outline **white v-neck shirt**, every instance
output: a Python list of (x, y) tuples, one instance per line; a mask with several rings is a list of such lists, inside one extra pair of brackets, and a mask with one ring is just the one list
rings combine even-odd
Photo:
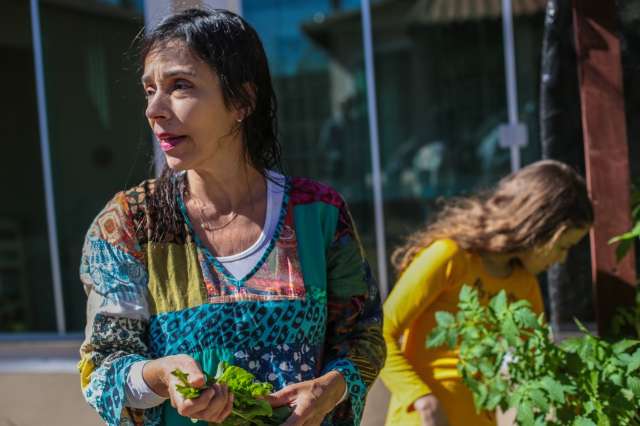
[(265, 219), (260, 236), (250, 247), (243, 251), (233, 255), (216, 258), (232, 276), (239, 280), (241, 280), (249, 274), (262, 258), (275, 234), (280, 217), (285, 189), (285, 179), (283, 175), (273, 171), (267, 171), (267, 202)]

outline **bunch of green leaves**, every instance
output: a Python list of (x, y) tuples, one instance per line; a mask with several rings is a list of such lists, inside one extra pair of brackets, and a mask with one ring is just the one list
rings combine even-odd
[(177, 377), (181, 383), (176, 385), (176, 390), (186, 398), (191, 399), (197, 398), (201, 392), (215, 383), (225, 384), (234, 395), (232, 414), (220, 425), (227, 426), (249, 425), (262, 426), (280, 425), (292, 414), (288, 407), (273, 408), (264, 398), (273, 391), (271, 383), (257, 381), (254, 375), (240, 367), (221, 361), (218, 365), (215, 377), (205, 373), (206, 385), (201, 388), (194, 388), (189, 383), (187, 374), (178, 369), (174, 370), (172, 374)]
[(509, 302), (503, 290), (485, 306), (481, 305), (477, 291), (465, 285), (460, 292), (459, 309), (455, 314), (440, 311), (436, 315), (437, 325), (427, 339), (427, 347), (435, 347), (447, 344), (452, 348), (459, 345), (459, 358), (458, 369), (466, 386), (471, 390), (477, 410), (493, 411), (498, 407), (504, 410), (513, 407), (517, 409), (517, 421), (520, 426), (557, 425), (595, 426), (626, 425), (640, 426), (640, 340), (622, 340), (613, 344), (592, 335), (580, 325), (583, 336), (556, 345), (542, 315), (536, 317), (527, 301)]
[(186, 399), (194, 399), (200, 396), (201, 392), (209, 387), (215, 383), (215, 379), (211, 376), (205, 372), (205, 384), (202, 388), (198, 388), (194, 387), (189, 383), (188, 378), (188, 374), (183, 372), (179, 369), (176, 369), (171, 373), (182, 382), (176, 385), (176, 390)]

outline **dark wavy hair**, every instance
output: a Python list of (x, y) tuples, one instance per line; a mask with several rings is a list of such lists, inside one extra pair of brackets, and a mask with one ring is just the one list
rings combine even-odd
[[(175, 41), (183, 42), (195, 55), (209, 65), (219, 78), (224, 101), (227, 106), (247, 110), (248, 114), (236, 130), (241, 131), (245, 160), (264, 176), (267, 169), (282, 170), (280, 146), (277, 133), (277, 104), (265, 51), (256, 31), (241, 17), (229, 11), (220, 9), (207, 10), (201, 9), (189, 9), (166, 18), (143, 38), (140, 50), (140, 57), (142, 64), (150, 53), (160, 50)], [(164, 234), (178, 234), (181, 221), (177, 200), (178, 195), (187, 191), (185, 179), (176, 179), (174, 171), (166, 165), (156, 182), (155, 189), (148, 202), (150, 219), (154, 239), (161, 239)]]

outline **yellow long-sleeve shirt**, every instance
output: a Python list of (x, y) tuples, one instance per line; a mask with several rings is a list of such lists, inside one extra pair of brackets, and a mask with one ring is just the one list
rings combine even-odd
[(383, 332), (387, 347), (387, 360), (380, 376), (392, 395), (386, 425), (421, 425), (420, 419), (412, 404), (416, 399), (431, 393), (439, 399), (447, 416), (450, 426), (483, 426), (496, 425), (493, 413), (476, 413), (471, 394), (463, 384), (457, 371), (458, 353), (445, 347), (432, 349), (425, 346), (426, 338), (436, 324), (435, 315), (437, 311), (456, 312), (459, 292), (463, 284), (471, 285), (478, 290), (482, 303), (486, 303), (502, 289), (506, 290), (510, 300), (528, 299), (537, 314), (543, 311), (543, 303), (536, 277), (520, 267), (515, 269), (511, 275), (505, 278), (494, 277), (486, 271), (479, 256), (463, 251), (453, 240), (439, 240), (420, 252), (401, 276), (383, 307), (384, 315)]

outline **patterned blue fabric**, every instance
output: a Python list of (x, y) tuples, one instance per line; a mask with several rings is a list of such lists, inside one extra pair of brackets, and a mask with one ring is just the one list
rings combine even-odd
[(323, 370), (321, 374), (325, 374), (331, 371), (337, 371), (341, 373), (345, 379), (350, 400), (352, 409), (354, 414), (353, 424), (358, 425), (361, 421), (365, 403), (367, 391), (367, 387), (354, 363), (347, 359), (338, 359), (329, 363)]
[(150, 325), (150, 340), (151, 352), (157, 357), (183, 353), (196, 353), (213, 347), (224, 348), (235, 352), (257, 344), (268, 345), (308, 343), (314, 345), (321, 343), (324, 337), (324, 326), (326, 319), (326, 295), (317, 291), (315, 297), (310, 296), (303, 300), (273, 301), (263, 303), (247, 302), (240, 302), (229, 304), (207, 304), (185, 310), (160, 314), (152, 318)]
[(98, 412), (107, 425), (112, 426), (117, 426), (121, 424), (120, 420), (125, 401), (125, 395), (124, 388), (129, 371), (134, 362), (146, 359), (142, 356), (138, 355), (128, 355), (120, 353), (115, 353), (103, 361), (100, 367), (94, 371), (91, 377), (91, 384), (85, 389), (85, 398)]
[(95, 290), (111, 303), (116, 304), (120, 302), (137, 302), (144, 299), (148, 278), (144, 264), (128, 253), (116, 247), (101, 239), (92, 239), (87, 242), (89, 255), (82, 261), (80, 274), (88, 276), (92, 283)]

